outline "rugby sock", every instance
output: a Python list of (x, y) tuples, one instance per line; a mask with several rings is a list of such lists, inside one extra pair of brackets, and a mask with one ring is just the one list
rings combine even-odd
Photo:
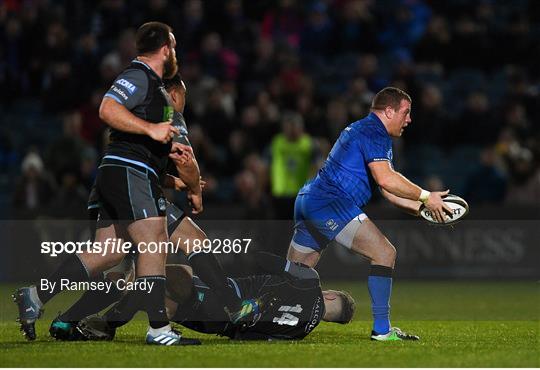
[(390, 299), (392, 284), (392, 268), (378, 265), (371, 265), (371, 269), (368, 278), (368, 289), (370, 294), (372, 306), (372, 313), (374, 321), (373, 326), (373, 330), (378, 334), (385, 334), (389, 332), (390, 328), (390, 322), (389, 318), (390, 310)]
[(288, 261), (284, 258), (271, 253), (262, 251), (258, 251), (255, 256), (255, 260), (258, 266), (262, 271), (267, 272), (271, 274), (283, 274), (286, 270)]
[(61, 291), (60, 283), (62, 279), (67, 279), (71, 282), (78, 282), (87, 281), (91, 278), (89, 272), (77, 255), (73, 254), (66, 259), (52, 275), (48, 279), (50, 287), (53, 282), (55, 287), (52, 289), (41, 289), (41, 284), (37, 283), (36, 286), (38, 296), (42, 303), (45, 304), (52, 298)]
[(110, 285), (110, 289), (108, 292), (104, 290), (88, 290), (65, 312), (59, 316), (59, 320), (66, 322), (77, 322), (89, 315), (96, 314), (102, 310), (120, 299), (121, 295), (121, 291), (117, 287), (115, 283), (108, 279), (104, 279), (102, 278), (95, 280), (100, 281)]
[[(315, 271), (308, 266), (298, 262), (292, 262), (280, 256), (267, 252), (261, 252), (256, 252), (256, 260), (257, 264), (262, 270), (271, 274), (276, 274), (280, 275), (286, 273), (295, 278), (298, 278), (310, 274)], [(307, 272), (309, 269), (311, 272)]]
[(216, 258), (213, 254), (200, 252), (199, 253), (193, 252), (188, 255), (188, 260), (193, 269), (195, 274), (213, 290), (229, 311), (230, 313), (239, 311), (241, 307), (241, 301), (233, 289), (229, 286), (227, 278), (221, 266)]
[(156, 329), (165, 327), (170, 323), (166, 313), (165, 304), (166, 276), (160, 275), (156, 275), (154, 276), (141, 276), (136, 279), (135, 284), (146, 283), (147, 289), (141, 289), (137, 290), (140, 297), (140, 303), (143, 310), (147, 313), (149, 321), (150, 327)]
[(130, 321), (133, 317), (141, 308), (141, 296), (138, 291), (130, 291), (120, 299), (120, 301), (112, 307), (104, 314), (103, 318), (108, 322), (109, 326), (116, 328), (124, 325)]

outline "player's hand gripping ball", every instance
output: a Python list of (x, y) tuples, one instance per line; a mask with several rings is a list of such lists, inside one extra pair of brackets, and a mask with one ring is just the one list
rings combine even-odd
[(469, 211), (469, 207), (466, 201), (462, 198), (455, 195), (449, 194), (442, 199), (452, 210), (452, 218), (448, 215), (445, 216), (445, 223), (439, 223), (433, 216), (430, 210), (423, 205), (420, 208), (420, 216), (431, 224), (439, 226), (446, 226), (453, 225), (460, 221), (467, 215)]

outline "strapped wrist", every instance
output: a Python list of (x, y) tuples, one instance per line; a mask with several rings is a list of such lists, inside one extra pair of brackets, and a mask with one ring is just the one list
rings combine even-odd
[(430, 192), (426, 190), (422, 189), (421, 188), (421, 193), (418, 199), (420, 202), (425, 203), (426, 203), (430, 195)]

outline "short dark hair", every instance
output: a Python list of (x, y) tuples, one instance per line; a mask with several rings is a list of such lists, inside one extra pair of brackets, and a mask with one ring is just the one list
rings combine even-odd
[(356, 306), (355, 301), (349, 293), (345, 291), (335, 291), (340, 298), (342, 303), (342, 308), (340, 317), (334, 322), (342, 324), (346, 324), (352, 321), (355, 312)]
[(169, 35), (172, 31), (172, 28), (166, 24), (159, 22), (148, 22), (139, 27), (136, 33), (136, 47), (138, 55), (142, 55), (152, 53), (156, 51), (165, 45), (170, 45), (171, 40)]
[(406, 100), (412, 102), (411, 97), (407, 93), (400, 89), (395, 87), (386, 87), (378, 92), (373, 99), (371, 107), (371, 110), (383, 110), (390, 105), (394, 110), (398, 110), (402, 100)]
[(174, 88), (178, 88), (182, 87), (182, 78), (179, 72), (173, 76), (169, 79), (165, 79), (163, 80), (164, 86), (167, 91), (169, 91)]

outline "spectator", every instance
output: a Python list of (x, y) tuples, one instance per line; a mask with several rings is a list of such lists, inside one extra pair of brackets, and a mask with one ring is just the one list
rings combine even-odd
[(16, 181), (15, 191), (12, 198), (13, 216), (17, 219), (32, 219), (42, 214), (47, 207), (55, 191), (54, 183), (50, 177), (45, 171), (43, 162), (40, 156), (35, 152), (31, 151), (24, 158), (21, 166), (22, 174), (20, 178)]
[(300, 42), (300, 38), (302, 27), (302, 19), (298, 13), (295, 0), (280, 0), (277, 9), (267, 11), (263, 18), (261, 26), (261, 36), (264, 38), (271, 38), (277, 42), (278, 44), (288, 46), (292, 48), (298, 48)]
[(49, 205), (48, 216), (59, 219), (78, 220), (85, 220), (88, 218), (87, 209), (87, 202), (89, 193), (80, 182), (78, 173), (70, 172), (63, 172), (61, 179), (60, 186), (54, 197), (52, 199)]
[[(304, 119), (307, 133), (327, 152), (345, 125), (367, 113), (373, 93), (390, 84), (403, 88), (413, 96), (412, 124), (395, 144), (394, 151), (424, 143), (451, 148), (449, 160), (441, 158), (439, 163), (449, 163), (451, 176), (465, 177), (476, 162), (457, 169), (455, 163), (473, 153), (473, 146), (496, 147), (495, 167), (484, 157), (482, 167), (490, 177), (505, 170), (509, 187), (523, 190), (524, 198), (537, 199), (527, 186), (534, 186), (540, 156), (539, 101), (539, 59), (534, 52), (540, 45), (534, 32), (538, 27), (537, 5), (532, 0), (523, 8), (509, 2), (481, 1), (472, 6), (465, 2), (343, 0), (256, 2), (229, 0), (221, 3), (188, 0), (179, 5), (169, 0), (138, 1), (136, 7), (124, 0), (107, 0), (96, 2), (11, 1), (0, 7), (0, 80), (3, 87), (1, 110), (6, 122), (0, 143), (0, 161), (12, 170), (18, 167), (34, 137), (39, 137), (40, 150), (47, 148), (43, 173), (53, 173), (59, 182), (73, 189), (91, 182), (93, 155), (101, 155), (104, 128), (96, 112), (103, 92), (134, 55), (133, 29), (151, 18), (171, 23), (177, 37), (180, 69), (189, 91), (185, 116), (204, 177), (209, 179), (205, 201), (266, 205), (272, 189), (260, 174), (262, 156), (279, 129), (278, 123), (286, 110), (296, 110)], [(243, 190), (250, 189), (251, 175), (256, 185), (254, 200), (245, 195), (234, 198), (239, 180)], [(420, 179), (436, 171), (428, 165), (414, 170)], [(55, 137), (55, 123), (63, 119), (65, 128), (62, 137)], [(417, 158), (398, 156), (405, 163), (413, 163)], [(474, 175), (468, 183), (474, 189)], [(69, 174), (77, 175), (74, 183)]]
[(312, 165), (315, 163), (314, 149), (314, 145), (310, 136), (304, 133), (303, 120), (299, 114), (289, 112), (284, 115), (282, 119), (282, 133), (277, 135), (272, 139), (271, 150), (271, 174), (272, 192), (275, 214), (278, 219), (292, 219), (293, 215), (295, 197), (301, 187), (313, 173)]
[(315, 1), (310, 7), (307, 17), (307, 21), (301, 34), (301, 48), (303, 53), (307, 54), (307, 56), (328, 56), (332, 48), (333, 36), (332, 38), (333, 28), (333, 23), (327, 13), (327, 5), (322, 1)]
[(468, 95), (465, 108), (459, 117), (454, 127), (454, 132), (453, 143), (463, 145), (488, 145), (495, 142), (500, 129), (497, 125), (492, 114), (493, 112), (490, 108), (488, 97), (483, 92), (475, 91)]
[(422, 37), (416, 45), (414, 49), (414, 53), (416, 62), (421, 65), (427, 65), (435, 68), (440, 71), (441, 67), (445, 65), (451, 51), (449, 47), (451, 40), (451, 34), (446, 19), (440, 16), (434, 16), (430, 21), (427, 27), (426, 33)]
[(345, 1), (337, 10), (338, 13), (333, 40), (334, 46), (340, 53), (355, 52), (375, 52), (378, 48), (377, 38), (376, 19), (372, 12), (370, 1), (362, 0)]
[(444, 110), (444, 103), (441, 91), (434, 85), (427, 85), (422, 88), (419, 102), (413, 105), (413, 123), (407, 128), (406, 139), (406, 144), (413, 146), (420, 144), (426, 144), (440, 147), (449, 145), (448, 134), (448, 115)]
[(99, 106), (104, 93), (102, 90), (94, 90), (91, 95), (89, 101), (83, 104), (78, 111), (81, 118), (81, 136), (85, 141), (89, 145), (100, 148), (100, 142), (99, 142), (106, 127), (99, 117)]
[(505, 197), (507, 189), (507, 178), (497, 166), (497, 159), (495, 150), (490, 147), (484, 149), (481, 154), (481, 164), (480, 168), (470, 175), (466, 181), (464, 197), (471, 204), (491, 204), (503, 201)]
[(62, 182), (63, 174), (68, 173), (78, 175), (81, 167), (81, 156), (84, 148), (84, 144), (80, 138), (81, 120), (81, 116), (76, 112), (71, 112), (64, 115), (63, 122), (63, 136), (51, 143), (47, 150), (46, 160), (47, 166), (51, 171), (55, 179), (58, 183)]

